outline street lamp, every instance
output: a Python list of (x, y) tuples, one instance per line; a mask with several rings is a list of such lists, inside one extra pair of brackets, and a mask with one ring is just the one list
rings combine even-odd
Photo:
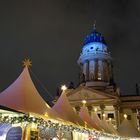
[(61, 88), (62, 91), (65, 91), (67, 89), (66, 85), (62, 85)]
[(124, 114), (124, 118), (127, 119), (127, 114)]
[(88, 102), (86, 100), (82, 100), (83, 105), (84, 105)]

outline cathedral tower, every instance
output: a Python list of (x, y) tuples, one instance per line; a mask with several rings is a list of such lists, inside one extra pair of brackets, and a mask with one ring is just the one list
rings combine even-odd
[(80, 67), (80, 82), (81, 84), (85, 84), (85, 86), (97, 88), (95, 89), (106, 89), (107, 87), (114, 86), (113, 76), (113, 72), (112, 59), (109, 52), (108, 51), (108, 47), (101, 33), (97, 32), (95, 26), (92, 32), (85, 38), (84, 43), (82, 50), (82, 51), (78, 60), (78, 63)]

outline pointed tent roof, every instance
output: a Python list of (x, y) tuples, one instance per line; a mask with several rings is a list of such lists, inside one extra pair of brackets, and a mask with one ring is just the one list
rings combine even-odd
[(92, 115), (92, 120), (98, 124), (105, 132), (110, 133), (117, 134), (117, 130), (116, 132), (115, 129), (114, 129), (104, 120), (100, 120), (100, 119), (96, 113), (94, 111)]
[(119, 127), (118, 126), (118, 131), (121, 136), (132, 137), (140, 137), (140, 132), (130, 123), (131, 122), (126, 119), (125, 118)]
[(116, 130), (112, 128), (111, 125), (110, 126), (104, 118), (101, 122), (103, 124), (101, 124), (105, 131), (112, 134), (117, 134), (117, 131), (114, 131)]
[(0, 105), (0, 110), (4, 110), (5, 111), (18, 113), (23, 113), (16, 110), (9, 108), (5, 106)]
[(115, 129), (111, 121), (110, 120), (108, 124), (110, 128), (114, 134), (118, 134), (117, 130)]
[(90, 126), (98, 130), (102, 130), (102, 129), (96, 121), (93, 121), (89, 115), (87, 107), (85, 105), (81, 107), (79, 114), (80, 118), (83, 118), (81, 119), (89, 124), (89, 126)]
[(66, 94), (64, 90), (61, 95), (58, 99), (54, 106), (51, 108), (53, 109), (62, 116), (68, 121), (72, 122), (76, 124), (78, 124), (84, 126), (84, 123), (80, 117), (75, 113), (68, 100), (66, 96)]
[(101, 121), (97, 114), (94, 112), (93, 111), (92, 117), (93, 115), (92, 119), (93, 118), (92, 120), (96, 122), (97, 122), (97, 124), (101, 126)]
[(0, 105), (2, 105), (19, 111), (24, 112), (31, 112), (39, 114), (44, 114), (51, 118), (59, 118), (59, 115), (53, 110), (49, 107), (49, 106), (43, 99), (38, 92), (33, 83), (30, 76), (27, 65), (23, 70), (23, 71), (17, 79), (6, 89), (1, 93), (0, 94)]
[(102, 123), (102, 122), (98, 116), (95, 112), (93, 112), (92, 117), (92, 121), (98, 124), (98, 126), (104, 130), (106, 132), (107, 132), (104, 127)]

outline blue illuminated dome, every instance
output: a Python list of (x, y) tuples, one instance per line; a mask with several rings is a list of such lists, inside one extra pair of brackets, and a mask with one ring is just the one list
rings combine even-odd
[(95, 28), (93, 31), (94, 32), (92, 32), (86, 37), (84, 41), (84, 45), (89, 44), (87, 43), (97, 42), (102, 43), (106, 45), (106, 43), (104, 39), (104, 38), (101, 33), (97, 32)]

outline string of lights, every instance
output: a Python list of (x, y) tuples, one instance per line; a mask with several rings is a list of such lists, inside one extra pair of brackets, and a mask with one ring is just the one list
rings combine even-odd
[(75, 132), (83, 133), (87, 134), (88, 132), (88, 135), (93, 135), (95, 139), (99, 139), (100, 137), (111, 138), (114, 140), (119, 140), (128, 139), (130, 138), (123, 137), (116, 135), (111, 134), (103, 132), (100, 132), (92, 129), (79, 126), (75, 125), (71, 125), (60, 122), (53, 122), (53, 120), (44, 120), (43, 118), (37, 117), (36, 116), (32, 117), (30, 115), (26, 114), (26, 115), (18, 117), (0, 116), (0, 123), (7, 124), (14, 124), (25, 123), (26, 125), (29, 124), (33, 123), (37, 125), (37, 129), (41, 130), (45, 130), (47, 128), (52, 128), (56, 130), (60, 130), (70, 132), (77, 131)]

